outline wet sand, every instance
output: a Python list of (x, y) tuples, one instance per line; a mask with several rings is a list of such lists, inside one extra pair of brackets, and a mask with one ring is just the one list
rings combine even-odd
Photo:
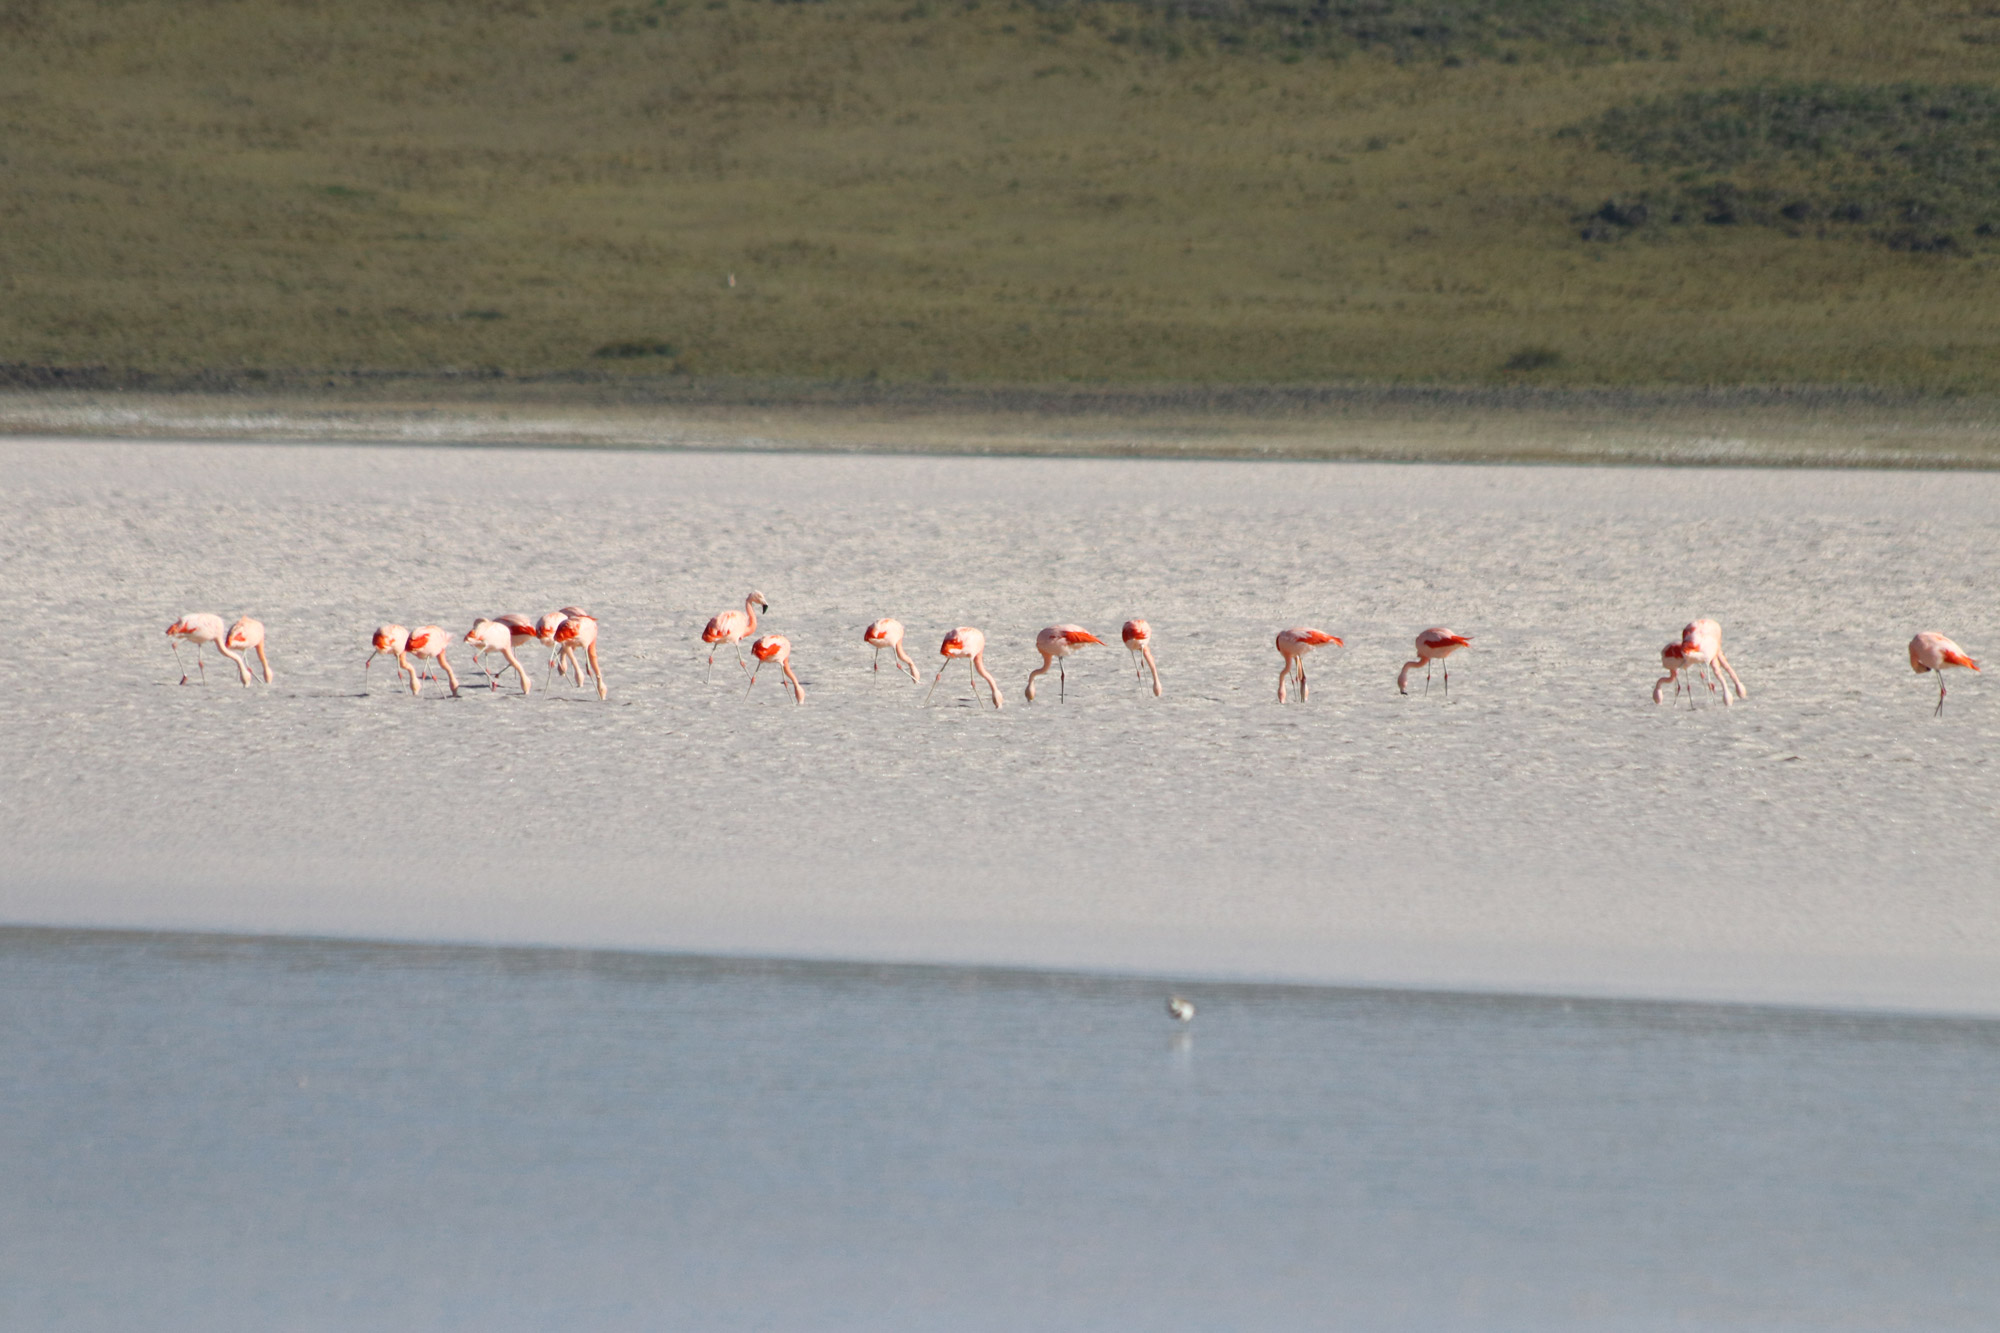
[[(2000, 906), (1989, 891), (1997, 808), (1989, 767), (2000, 711), (1983, 677), (1957, 679), (1942, 721), (1901, 647), (1915, 628), (1944, 628), (1978, 657), (1992, 650), (2000, 479), (1977, 473), (936, 458), (594, 450), (102, 443), (18, 439), (0, 446), (0, 597), (25, 671), (0, 703), (0, 832), (11, 849), (0, 912), (6, 922), (492, 941), (1146, 971), (1188, 975), (2000, 1012)], [(375, 623), (435, 621), (461, 634), (474, 615), (542, 611), (576, 600), (600, 616), (612, 696), (399, 693), (391, 672), (359, 668)], [(957, 673), (928, 710), (917, 687), (869, 672), (860, 626), (882, 613), (905, 619), (927, 679), (945, 628), (983, 626), (1008, 709), (973, 708)], [(733, 663), (706, 685), (695, 642), (701, 623), (755, 586), (767, 595), (809, 692), (802, 710), (768, 682), (746, 701)], [(280, 675), (276, 687), (180, 686), (161, 628), (198, 608), (265, 620)], [(1152, 700), (1116, 648), (1073, 663), (1067, 703), (1020, 700), (1036, 628), (1076, 620), (1108, 636), (1130, 614), (1153, 621), (1169, 694)], [(1719, 617), (1752, 698), (1733, 709), (1651, 706), (1658, 646), (1695, 613)], [(1452, 698), (1399, 698), (1392, 682), (1415, 629), (1443, 622), (1476, 639), (1454, 662)], [(1317, 659), (1310, 706), (1276, 708), (1273, 630), (1315, 623), (1349, 642)]]

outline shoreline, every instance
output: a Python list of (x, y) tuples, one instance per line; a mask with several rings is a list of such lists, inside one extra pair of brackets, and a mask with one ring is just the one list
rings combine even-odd
[[(600, 962), (779, 971), (974, 975), (1057, 984), (1068, 982), (1204, 991), (1325, 992), (1443, 1002), (1718, 1010), (1741, 1014), (1887, 1022), (2000, 1023), (2000, 1009), (1963, 998), (1957, 1006), (1910, 996), (1807, 996), (1778, 989), (1759, 995), (1740, 988), (1695, 985), (1618, 988), (1509, 979), (1453, 983), (1409, 977), (1319, 977), (1278, 969), (1262, 972), (1195, 967), (1175, 969), (1135, 962), (1126, 966), (979, 957), (919, 956), (917, 952), (863, 954), (715, 947), (715, 943), (657, 944), (382, 934), (247, 929), (191, 925), (74, 924), (0, 920), (0, 945), (12, 940), (58, 944), (82, 940), (144, 941), (185, 948), (286, 947), (444, 955), (519, 955), (533, 960), (580, 956)], [(1914, 968), (1936, 960), (1908, 960)]]
[(1561, 390), (1514, 386), (1448, 388), (1349, 386), (1163, 388), (1027, 387), (749, 381), (521, 379), (449, 375), (219, 383), (212, 387), (0, 387), (0, 437), (701, 451), (1234, 460), (1868, 468), (1979, 470), (2000, 469), (2000, 399), (1922, 396), (1863, 389)]

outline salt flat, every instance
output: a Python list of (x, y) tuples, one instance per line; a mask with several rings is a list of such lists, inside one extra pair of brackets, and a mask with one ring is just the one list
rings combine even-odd
[[(2000, 1012), (2000, 918), (1990, 869), (2000, 837), (1990, 765), (2000, 703), (1982, 677), (1958, 676), (1943, 719), (1902, 657), (1912, 631), (1942, 628), (1978, 658), (1993, 650), (2000, 479), (1988, 474), (1063, 460), (15, 441), (0, 444), (0, 598), (21, 666), (0, 707), (0, 921), (521, 942)], [(371, 627), (547, 610), (571, 601), (599, 615), (612, 695), (398, 692), (392, 671), (360, 669)], [(705, 683), (695, 640), (703, 621), (754, 586), (766, 594), (809, 693), (803, 709), (770, 682), (746, 700), (733, 662)], [(884, 613), (903, 618), (927, 678), (945, 628), (983, 626), (1008, 707), (971, 705), (960, 667), (928, 710), (917, 687), (871, 671), (860, 627)], [(1067, 702), (1020, 700), (1035, 629), (1074, 620), (1108, 637), (1131, 614), (1153, 622), (1167, 697), (1140, 691), (1119, 648), (1074, 661)], [(1752, 697), (1737, 708), (1654, 708), (1657, 648), (1696, 613), (1718, 617)], [(244, 691), (228, 669), (182, 689), (162, 629), (193, 609), (266, 621), (279, 680)], [(1454, 662), (1452, 699), (1397, 696), (1393, 679), (1415, 630), (1437, 623), (1475, 637)], [(1276, 707), (1274, 630), (1304, 622), (1345, 637), (1349, 649), (1316, 657), (1311, 704)]]

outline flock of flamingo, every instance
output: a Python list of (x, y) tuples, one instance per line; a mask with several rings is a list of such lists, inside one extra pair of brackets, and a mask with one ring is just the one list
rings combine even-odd
[[(598, 657), (596, 618), (576, 606), (568, 606), (534, 620), (517, 614), (477, 618), (462, 638), (493, 691), (500, 678), (487, 659), (497, 653), (516, 674), (523, 696), (531, 693), (533, 683), (514, 650), (535, 643), (549, 650), (548, 673), (581, 686), (587, 674), (602, 700), (609, 695)], [(1723, 651), (1720, 623), (1706, 617), (1692, 621), (1660, 651), (1664, 673), (1652, 688), (1653, 703), (1664, 703), (1666, 686), (1673, 685), (1676, 703), (1684, 691), (1693, 705), (1698, 684), (1727, 704), (1748, 694)], [(703, 631), (711, 680), (716, 649), (735, 645), (738, 665), (749, 674), (746, 699), (764, 665), (776, 664), (800, 705), (806, 694), (790, 663), (791, 641), (781, 634), (756, 635), (759, 613), (770, 611), (763, 594), (751, 591), (742, 606), (711, 617)], [(237, 667), (243, 686), (253, 682), (246, 655), (254, 650), (267, 684), (273, 679), (262, 622), (245, 615), (229, 626), (215, 613), (193, 613), (177, 619), (165, 630), (182, 670), (181, 685), (189, 682), (179, 644), (194, 644), (198, 671), (205, 681), (204, 648), (211, 645)], [(364, 673), (377, 655), (390, 654), (413, 696), (420, 692), (419, 661), (443, 670), (454, 698), (461, 684), (446, 655), (452, 637), (439, 626), (384, 624), (375, 630)], [(1274, 642), (1282, 663), (1277, 682), (1277, 701), (1283, 704), (1295, 682), (1298, 703), (1309, 698), (1305, 659), (1315, 648), (1344, 641), (1319, 629), (1300, 626), (1279, 631)], [(974, 699), (982, 679), (995, 709), (1003, 707), (999, 688), (984, 662), (986, 635), (975, 627), (956, 627), (945, 636), (938, 651), (944, 660), (924, 697), (927, 704), (948, 667), (958, 659), (969, 662)], [(1079, 625), (1059, 624), (1040, 630), (1034, 643), (1043, 663), (1028, 675), (1023, 695), (1032, 703), (1038, 681), (1052, 669), (1058, 671), (1060, 696), (1067, 698), (1064, 659), (1088, 645), (1106, 645)], [(1946, 668), (1980, 669), (1948, 636), (1924, 631), (1911, 639), (1907, 653), (1914, 673), (1938, 673), (1937, 716), (1944, 710)], [(1434, 664), (1441, 664), (1446, 697), (1450, 681), (1448, 658), (1472, 639), (1435, 626), (1415, 636), (1415, 657), (1401, 666), (1397, 689), (1407, 695), (1411, 672), (1422, 667), (1427, 694)], [(905, 628), (899, 620), (883, 617), (866, 626), (862, 642), (875, 649), (874, 671), (879, 672), (883, 649), (892, 652), (895, 666), (920, 684), (918, 669), (904, 648)], [(1147, 621), (1135, 618), (1124, 623), (1120, 636), (1132, 659), (1136, 678), (1143, 684), (1142, 661), (1155, 698), (1164, 694)], [(747, 638), (755, 669), (742, 659), (742, 647)]]

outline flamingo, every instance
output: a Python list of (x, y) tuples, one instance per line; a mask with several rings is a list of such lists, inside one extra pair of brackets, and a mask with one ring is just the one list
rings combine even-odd
[(1953, 640), (1938, 632), (1921, 632), (1914, 636), (1907, 647), (1912, 670), (1919, 674), (1932, 670), (1939, 674), (1939, 694), (1934, 716), (1941, 716), (1946, 692), (1944, 670), (1949, 667), (1962, 667), (1978, 672), (1979, 668), (1976, 662), (1963, 652)]
[(559, 650), (569, 662), (579, 685), (582, 679), (582, 670), (577, 664), (577, 653), (582, 651), (601, 701), (608, 696), (608, 687), (603, 677), (597, 651), (598, 624), (595, 618), (575, 608), (566, 608), (573, 613), (566, 615), (553, 633)]
[(1670, 682), (1674, 683), (1676, 701), (1682, 691), (1681, 673), (1687, 669), (1684, 646), (1680, 640), (1674, 640), (1661, 648), (1661, 664), (1665, 674), (1656, 681), (1652, 698), (1656, 705), (1662, 703), (1664, 687)]
[(251, 677), (245, 660), (228, 646), (229, 632), (220, 616), (210, 613), (191, 613), (181, 617), (167, 627), (165, 632), (183, 673), (180, 682), (184, 686), (189, 680), (177, 651), (182, 640), (196, 645), (198, 673), (205, 684), (205, 668), (201, 652), (206, 645), (214, 645), (219, 653), (237, 665), (244, 685), (250, 684)]
[[(983, 663), (985, 636), (978, 628), (958, 627), (949, 632), (942, 642), (939, 650), (945, 660), (924, 699), (927, 704), (950, 661), (969, 657), (972, 672), (987, 682), (994, 707), (999, 710), (1002, 704), (994, 679)], [(976, 701), (976, 682), (973, 695)]]
[(501, 621), (477, 618), (471, 628), (463, 637), (463, 641), (473, 645), (473, 659), (487, 675), (490, 690), (497, 689), (497, 682), (483, 660), (487, 653), (498, 652), (515, 671), (520, 682), (524, 696), (531, 693), (531, 685), (520, 662), (512, 650), (512, 628)]
[[(1470, 639), (1452, 632), (1442, 627), (1432, 627), (1421, 631), (1415, 638), (1416, 659), (1404, 664), (1397, 680), (1400, 693), (1407, 694), (1407, 680), (1410, 672), (1421, 665), (1426, 671), (1426, 694), (1430, 680), (1432, 662), (1444, 660), (1459, 648), (1470, 645)], [(1443, 670), (1445, 693), (1448, 699), (1449, 671), (1447, 662)]]
[(1296, 674), (1298, 682), (1298, 698), (1301, 703), (1309, 698), (1303, 658), (1311, 651), (1329, 643), (1339, 646), (1345, 646), (1342, 640), (1321, 630), (1305, 627), (1294, 627), (1281, 631), (1276, 637), (1275, 644), (1284, 662), (1278, 681), (1278, 702), (1286, 702), (1287, 681), (1290, 676)]
[[(405, 650), (406, 656), (433, 660), (443, 669), (449, 682), (451, 693), (454, 698), (459, 697), (459, 683), (446, 655), (450, 640), (446, 632), (436, 625), (418, 626), (410, 632)], [(412, 695), (417, 696), (421, 690), (415, 669), (411, 667), (408, 671)]]
[(372, 651), (364, 663), (364, 677), (375, 656), (386, 653), (397, 659), (399, 677), (406, 668), (405, 654), (408, 646), (409, 631), (399, 624), (386, 624), (377, 627), (372, 636)]
[[(1699, 669), (1706, 678), (1711, 668), (1721, 671), (1735, 687), (1736, 698), (1747, 698), (1747, 693), (1722, 651), (1721, 627), (1714, 619), (1701, 618), (1690, 622), (1682, 631), (1683, 658), (1688, 666)], [(1732, 703), (1729, 686), (1725, 684), (1721, 690), (1725, 705)], [(1711, 693), (1715, 689), (1714, 680), (1709, 680)]]
[(762, 594), (754, 590), (747, 594), (742, 612), (731, 610), (720, 613), (709, 620), (702, 634), (702, 642), (711, 645), (708, 661), (708, 669), (711, 679), (715, 645), (726, 643), (738, 645), (739, 666), (747, 670), (741, 655), (741, 642), (756, 631), (758, 611), (768, 612), (769, 607)]
[[(248, 616), (242, 616), (231, 626), (225, 640), (226, 645), (240, 654), (254, 650), (259, 660), (263, 673), (264, 683), (271, 684), (273, 673), (266, 654), (266, 639), (265, 628), (262, 622)], [(245, 684), (249, 683), (246, 663), (244, 667)]]
[(1195, 1015), (1195, 1006), (1191, 1001), (1177, 994), (1170, 995), (1166, 1003), (1166, 1012), (1170, 1017), (1183, 1024), (1189, 1023)]
[(750, 646), (751, 655), (756, 658), (759, 666), (751, 671), (750, 685), (746, 689), (746, 700), (755, 682), (762, 665), (767, 662), (776, 662), (793, 688), (796, 704), (803, 704), (804, 692), (789, 663), (791, 645), (785, 636), (772, 634), (759, 637)]
[(1030, 672), (1026, 682), (1025, 697), (1031, 703), (1035, 697), (1035, 680), (1053, 667), (1059, 671), (1060, 690), (1059, 697), (1066, 699), (1066, 674), (1062, 660), (1088, 643), (1103, 646), (1103, 641), (1077, 625), (1055, 625), (1044, 628), (1036, 636), (1036, 648), (1043, 660), (1042, 666)]
[(903, 648), (905, 630), (901, 622), (892, 618), (882, 618), (871, 623), (864, 630), (864, 642), (875, 648), (874, 671), (879, 672), (880, 651), (885, 647), (891, 649), (900, 670), (907, 670), (914, 684), (920, 678), (913, 662)]
[(1158, 672), (1150, 647), (1151, 633), (1149, 623), (1141, 618), (1126, 621), (1121, 630), (1121, 638), (1133, 658), (1135, 670), (1135, 680), (1144, 682), (1139, 670), (1141, 657), (1152, 676), (1154, 697), (1160, 697), (1163, 691)]

